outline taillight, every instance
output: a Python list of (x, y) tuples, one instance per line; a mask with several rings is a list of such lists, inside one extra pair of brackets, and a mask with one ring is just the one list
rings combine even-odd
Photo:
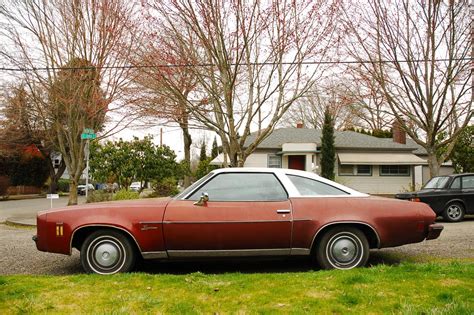
[(420, 202), (421, 201), (420, 198), (416, 197), (414, 197), (410, 199), (410, 201), (415, 202)]

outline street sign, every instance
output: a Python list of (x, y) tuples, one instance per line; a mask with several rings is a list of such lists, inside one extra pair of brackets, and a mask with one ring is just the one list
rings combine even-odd
[(90, 134), (94, 134), (94, 130), (91, 128), (84, 128), (83, 133)]
[(59, 194), (47, 194), (47, 197), (45, 198), (50, 199), (59, 199)]
[(86, 139), (96, 139), (96, 134), (92, 133), (93, 134), (87, 133), (82, 133), (81, 135), (81, 139), (85, 140)]

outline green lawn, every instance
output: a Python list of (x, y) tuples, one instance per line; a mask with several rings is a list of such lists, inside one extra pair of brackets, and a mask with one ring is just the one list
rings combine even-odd
[(138, 273), (109, 276), (87, 275), (55, 276), (0, 276), (0, 314), (49, 313), (116, 313), (120, 314), (141, 313), (163, 313), (182, 314), (205, 313), (211, 314), (242, 313), (330, 313), (343, 314), (348, 313), (365, 314), (388, 313), (419, 314), (474, 314), (474, 263), (450, 262), (446, 263), (403, 264), (396, 266), (379, 265), (374, 267), (345, 271), (318, 271), (267, 273), (241, 273), (205, 274), (198, 272), (183, 275), (169, 274), (150, 274)]

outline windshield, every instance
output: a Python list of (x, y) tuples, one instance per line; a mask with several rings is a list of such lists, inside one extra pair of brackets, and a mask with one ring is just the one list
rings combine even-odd
[(435, 177), (430, 180), (425, 184), (424, 189), (433, 189), (444, 188), (446, 185), (449, 179), (450, 178), (445, 176), (443, 177)]
[(195, 182), (178, 195), (174, 198), (177, 199), (181, 199), (183, 198), (196, 188), (202, 184), (205, 181), (212, 176), (213, 176), (213, 173), (211, 172), (197, 181)]

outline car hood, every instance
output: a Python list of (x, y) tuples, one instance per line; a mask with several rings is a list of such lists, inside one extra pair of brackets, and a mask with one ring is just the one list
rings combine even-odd
[(171, 199), (169, 196), (165, 198), (150, 198), (134, 200), (115, 201), (91, 203), (79, 205), (69, 206), (58, 208), (51, 209), (38, 212), (38, 215), (48, 214), (60, 212), (85, 211), (98, 211), (104, 209), (127, 209), (160, 208), (165, 207)]

